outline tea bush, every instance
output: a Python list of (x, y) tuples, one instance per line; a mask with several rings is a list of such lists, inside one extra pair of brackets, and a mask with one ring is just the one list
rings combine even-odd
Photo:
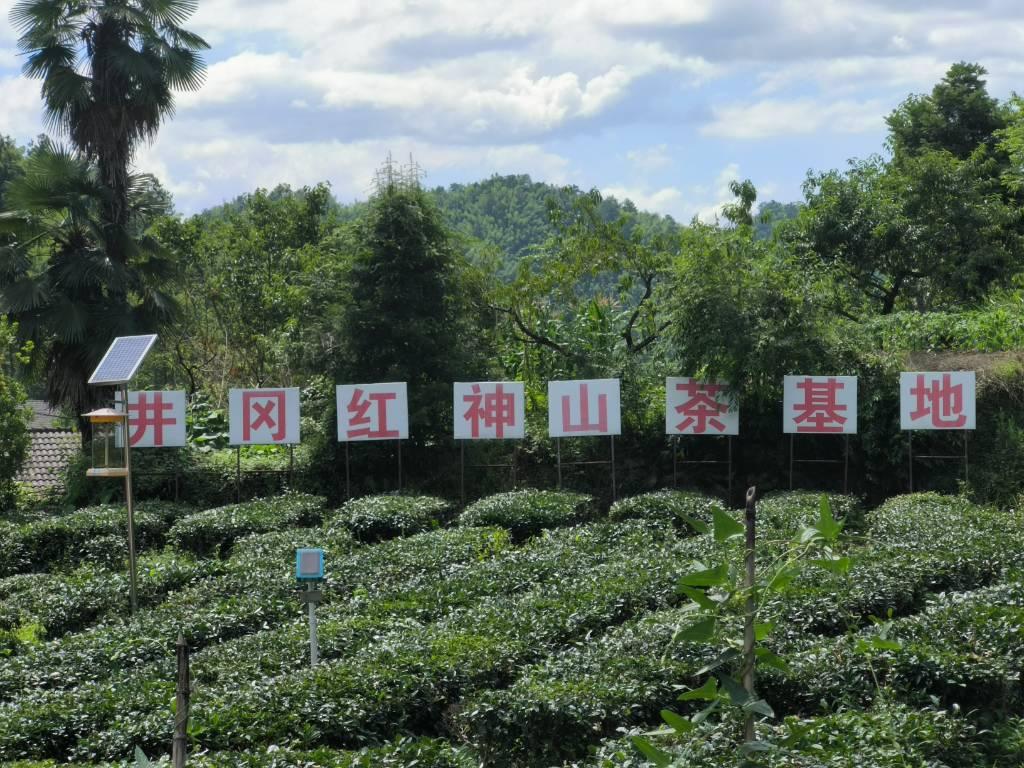
[(679, 529), (691, 535), (697, 532), (684, 521), (687, 517), (710, 523), (712, 509), (725, 509), (720, 500), (693, 491), (660, 490), (627, 498), (614, 503), (608, 513), (611, 520), (639, 519), (654, 519), (672, 523)]
[(282, 495), (211, 509), (190, 515), (176, 522), (169, 532), (168, 539), (176, 548), (203, 556), (216, 554), (225, 555), (235, 540), (247, 534), (269, 532), (284, 528), (319, 523), (325, 510), (326, 500), (322, 497), (298, 493), (287, 493)]
[(460, 526), (481, 526), (496, 525), (509, 529), (514, 541), (522, 541), (541, 532), (545, 529), (576, 524), (593, 516), (592, 497), (580, 494), (559, 491), (519, 490), (490, 496), (468, 505), (457, 520)]
[(428, 496), (407, 496), (379, 495), (353, 499), (342, 505), (332, 517), (332, 522), (346, 526), (359, 541), (379, 541), (420, 532), (440, 527), (450, 509), (450, 504), (442, 499)]

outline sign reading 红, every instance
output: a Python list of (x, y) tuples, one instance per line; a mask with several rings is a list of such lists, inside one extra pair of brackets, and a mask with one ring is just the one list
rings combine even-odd
[(814, 376), (796, 375), (784, 376), (783, 431), (788, 434), (857, 434), (857, 376)]
[(300, 421), (299, 388), (260, 388), (256, 389), (229, 389), (229, 441), (231, 445), (252, 445), (295, 444), (300, 442)]
[(619, 379), (597, 379), (595, 380), (549, 381), (548, 386), (549, 433), (551, 437), (605, 436), (621, 435), (620, 384)]
[(409, 438), (407, 388), (405, 382), (339, 385), (336, 389), (338, 420), (338, 438), (339, 442), (385, 440), (399, 440)]
[[(181, 447), (186, 445), (186, 393), (182, 391), (129, 391), (128, 396), (128, 431), (131, 448)], [(118, 427), (118, 445), (122, 444), (121, 428)]]
[(708, 382), (689, 377), (668, 377), (666, 381), (666, 435), (737, 435), (739, 431), (739, 408), (731, 397), (727, 383), (720, 381)]
[(467, 383), (455, 382), (454, 387), (454, 439), (476, 440), (491, 439), (520, 439), (524, 438), (525, 399), (524, 384), (520, 382), (479, 382)]
[(976, 378), (974, 370), (951, 372), (901, 372), (900, 377), (900, 418), (902, 430), (974, 430), (976, 426)]

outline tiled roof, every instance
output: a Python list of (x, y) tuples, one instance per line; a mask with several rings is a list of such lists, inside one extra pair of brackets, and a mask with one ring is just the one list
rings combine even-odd
[(64, 472), (72, 456), (81, 449), (81, 440), (77, 433), (66, 430), (36, 430), (30, 431), (30, 445), (27, 457), (16, 479), (38, 490), (42, 490), (61, 485)]
[(29, 425), (29, 430), (50, 430), (59, 428), (59, 413), (50, 406), (46, 401), (41, 400), (29, 399), (26, 404), (32, 409), (32, 419)]

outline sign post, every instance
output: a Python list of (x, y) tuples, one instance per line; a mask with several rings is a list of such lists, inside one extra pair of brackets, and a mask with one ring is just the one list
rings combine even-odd
[(296, 552), (296, 580), (301, 584), (306, 584), (306, 590), (300, 593), (300, 600), (308, 605), (310, 661), (311, 667), (315, 667), (318, 662), (318, 647), (317, 624), (315, 607), (322, 597), (322, 592), (317, 588), (324, 579), (324, 550), (316, 548), (298, 548)]
[(610, 438), (610, 461), (570, 462), (574, 465), (610, 465), (611, 499), (615, 502), (617, 491), (614, 437), (621, 434), (620, 380), (616, 379), (594, 379), (596, 380), (548, 381), (549, 435), (556, 439), (558, 488), (562, 488), (562, 476), (561, 437), (606, 436)]
[[(732, 439), (739, 433), (739, 407), (729, 390), (728, 382), (718, 381), (708, 382), (689, 377), (667, 377), (666, 382), (666, 434), (673, 436), (673, 488), (678, 484), (677, 464), (726, 465), (728, 494), (730, 504), (732, 497), (733, 463)], [(682, 436), (725, 436), (727, 441), (727, 460), (688, 460), (678, 461), (678, 442)]]
[[(794, 465), (798, 463), (819, 464), (843, 464), (843, 493), (848, 492), (849, 446), (849, 434), (857, 434), (857, 376), (816, 376), (796, 375), (784, 377), (783, 431), (790, 436), (789, 487), (794, 488)], [(831, 459), (795, 459), (795, 438), (796, 434), (828, 435), (839, 434), (844, 436), (843, 458), (839, 460)]]
[[(455, 382), (454, 387), (453, 433), (460, 446), (460, 492), (462, 503), (466, 501), (465, 480), (465, 445), (467, 441), (521, 439), (525, 437), (525, 388), (523, 382), (477, 382), (467, 383)], [(514, 486), (515, 462), (509, 464), (490, 464), (473, 466), (496, 467), (512, 469)]]
[(336, 385), (336, 394), (338, 440), (345, 443), (346, 487), (346, 496), (351, 498), (349, 455), (348, 443), (353, 442), (380, 441), (395, 440), (397, 444), (398, 490), (401, 491), (403, 479), (401, 441), (409, 437), (407, 386), (405, 382)]
[(908, 432), (908, 486), (912, 493), (914, 488), (914, 458), (913, 431), (962, 431), (963, 441), (963, 454), (917, 454), (916, 459), (954, 460), (963, 462), (965, 483), (969, 478), (968, 433), (976, 428), (976, 375), (974, 371), (959, 371), (955, 372), (901, 372), (900, 377), (900, 411), (901, 429)]

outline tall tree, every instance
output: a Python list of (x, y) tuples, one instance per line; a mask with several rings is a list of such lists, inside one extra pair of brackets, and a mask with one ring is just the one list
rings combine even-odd
[(209, 48), (205, 40), (180, 26), (197, 9), (195, 0), (23, 0), (14, 6), (10, 18), (20, 33), (19, 48), (27, 54), (24, 74), (42, 80), (42, 95), (47, 123), (96, 164), (100, 181), (110, 190), (103, 203), (103, 218), (112, 225), (105, 244), (108, 257), (122, 264), (127, 260), (129, 246), (116, 236), (128, 229), (132, 158), (141, 141), (153, 139), (163, 121), (174, 113), (174, 90), (196, 90), (203, 81), (204, 64), (197, 52)]

